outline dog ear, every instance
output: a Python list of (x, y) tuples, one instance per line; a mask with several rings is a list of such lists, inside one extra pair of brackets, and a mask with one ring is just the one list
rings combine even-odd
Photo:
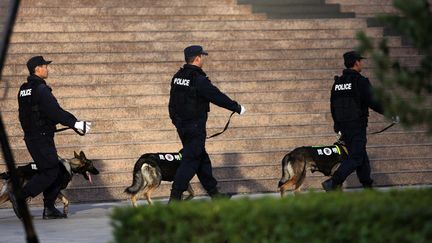
[(83, 151), (80, 151), (80, 156), (82, 159), (86, 159), (86, 157)]
[(79, 158), (79, 156), (76, 152), (75, 150), (74, 152), (74, 156), (75, 158)]

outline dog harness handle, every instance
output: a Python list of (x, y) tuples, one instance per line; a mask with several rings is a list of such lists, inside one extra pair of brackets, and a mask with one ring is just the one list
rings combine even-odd
[(206, 138), (208, 139), (218, 136), (225, 132), (227, 130), (230, 123), (230, 121), (232, 117), (235, 113), (236, 112), (232, 112), (224, 128), (221, 132), (216, 133)]

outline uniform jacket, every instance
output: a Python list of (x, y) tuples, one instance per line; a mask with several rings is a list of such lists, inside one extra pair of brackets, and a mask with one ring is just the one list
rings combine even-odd
[(215, 86), (211, 82), (204, 71), (200, 68), (196, 66), (188, 64), (186, 64), (172, 77), (169, 105), (169, 111), (170, 117), (173, 121), (178, 120), (195, 120), (204, 118), (205, 120), (207, 118), (207, 114), (210, 110), (209, 103), (212, 103), (216, 105), (238, 113), (240, 113), (241, 109), (240, 105), (223, 93)]
[[(30, 128), (23, 128), (26, 136), (34, 135), (42, 133), (54, 133), (57, 124), (59, 123), (68, 127), (74, 127), (74, 125), (77, 120), (75, 116), (61, 108), (53, 94), (51, 89), (44, 80), (34, 75), (28, 76), (27, 82), (22, 85), (18, 94), (18, 100), (23, 99), (30, 99), (30, 103), (23, 102), (19, 102), (20, 110), (19, 108), (20, 115), (20, 119), (22, 126), (21, 116), (24, 119), (33, 119), (30, 123), (32, 124)], [(27, 105), (32, 106), (37, 106), (37, 109), (40, 114), (37, 119), (42, 120), (42, 126), (37, 125), (37, 122), (32, 114), (22, 114), (24, 113), (35, 112), (28, 109), (22, 109)]]
[(335, 77), (335, 82), (332, 87), (331, 94), (331, 111), (334, 124), (334, 128), (335, 132), (341, 131), (347, 129), (366, 129), (368, 121), (369, 112), (368, 111), (369, 108), (381, 114), (383, 113), (382, 105), (372, 96), (372, 87), (369, 81), (369, 79), (363, 76), (358, 72), (352, 69), (344, 69), (342, 77)]

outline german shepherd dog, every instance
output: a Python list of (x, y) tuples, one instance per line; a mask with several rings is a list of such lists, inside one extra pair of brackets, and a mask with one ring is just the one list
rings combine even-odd
[[(147, 153), (142, 155), (137, 161), (134, 166), (133, 173), (133, 182), (130, 187), (126, 188), (124, 192), (131, 195), (131, 201), (133, 206), (136, 207), (138, 198), (137, 196), (138, 192), (142, 190), (149, 205), (153, 204), (151, 197), (151, 193), (155, 191), (158, 188), (162, 181), (173, 181), (177, 170), (180, 165), (182, 157), (182, 150), (177, 153)], [(187, 200), (194, 198), (194, 191), (189, 183), (187, 191), (190, 194), (184, 199)]]
[[(91, 174), (96, 175), (100, 172), (93, 166), (93, 161), (86, 158), (85, 154), (81, 151), (78, 155), (75, 151), (73, 159), (63, 159), (59, 157), (59, 159), (62, 163), (67, 173), (64, 173), (64, 176), (62, 184), (62, 190), (66, 188), (74, 175), (77, 174), (81, 174), (84, 178), (92, 183)], [(38, 173), (37, 169), (36, 164), (32, 162), (24, 166), (17, 166), (17, 174), (20, 182), (22, 186), (33, 176)], [(0, 178), (4, 180), (3, 186), (0, 192), (0, 205), (10, 200), (9, 197), (9, 192), (12, 191), (12, 184), (10, 180), (10, 176), (8, 172), (0, 173)], [(60, 192), (57, 199), (63, 203), (63, 212), (66, 216), (68, 214), (69, 200)]]
[(309, 168), (313, 174), (316, 170), (327, 176), (331, 176), (339, 166), (342, 160), (343, 160), (347, 157), (348, 151), (343, 141), (339, 139), (331, 146), (321, 146), (317, 147), (311, 146), (299, 147), (285, 155), (282, 161), (282, 177), (279, 182), (278, 187), (282, 197), (289, 188), (290, 186), (294, 186), (294, 193), (299, 193), (301, 185), (302, 185), (306, 176), (306, 172)]

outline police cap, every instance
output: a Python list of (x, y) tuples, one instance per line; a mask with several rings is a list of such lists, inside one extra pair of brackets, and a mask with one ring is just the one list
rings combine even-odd
[(27, 61), (27, 67), (30, 73), (33, 73), (35, 68), (38, 66), (50, 64), (53, 61), (48, 61), (44, 60), (43, 56), (35, 56), (31, 58)]
[(355, 65), (354, 64), (355, 62), (360, 60), (365, 59), (365, 58), (361, 56), (358, 52), (354, 51), (350, 51), (343, 54), (343, 55), (345, 66), (347, 66), (347, 68), (350, 68)]
[(184, 54), (186, 59), (187, 58), (194, 57), (200, 55), (208, 55), (208, 53), (204, 51), (202, 46), (196, 45), (191, 45), (193, 46), (189, 46), (184, 49)]

